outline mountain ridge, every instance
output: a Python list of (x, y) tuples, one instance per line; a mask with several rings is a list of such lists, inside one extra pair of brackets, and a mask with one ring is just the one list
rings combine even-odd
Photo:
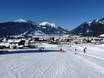
[(34, 36), (38, 34), (42, 35), (45, 34), (43, 35), (57, 34), (67, 34), (70, 32), (61, 27), (56, 25), (57, 24), (47, 22), (43, 22), (39, 24), (36, 23), (30, 20), (25, 20), (21, 18), (16, 20), (15, 21), (7, 22), (0, 23), (0, 37), (11, 36), (17, 35), (21, 35), (22, 33), (22, 36)]
[(102, 19), (97, 19), (90, 21), (85, 22), (80, 25), (74, 29), (70, 31), (70, 34), (84, 36), (101, 36), (99, 35), (104, 34), (104, 18), (100, 18)]

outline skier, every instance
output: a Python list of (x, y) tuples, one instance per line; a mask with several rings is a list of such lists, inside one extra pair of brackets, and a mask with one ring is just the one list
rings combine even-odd
[(86, 48), (87, 50), (86, 46), (83, 51), (83, 53), (86, 53)]
[(75, 47), (75, 55), (78, 54), (76, 53), (77, 49)]
[(39, 50), (39, 52), (43, 52), (44, 51), (44, 47), (40, 47)]
[(60, 48), (60, 52), (62, 52), (62, 48)]
[(75, 49), (75, 53), (77, 51), (76, 47)]
[(60, 48), (60, 52), (66, 52), (61, 48)]

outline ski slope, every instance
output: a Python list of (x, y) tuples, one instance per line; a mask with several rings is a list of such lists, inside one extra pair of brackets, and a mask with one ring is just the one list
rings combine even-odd
[[(67, 45), (63, 45), (60, 47), (63, 47), (66, 51), (65, 53), (59, 52), (52, 52), (36, 53), (18, 54), (14, 54), (0, 55), (0, 78), (104, 78), (104, 58), (98, 54), (98, 57), (96, 52), (90, 52), (90, 50), (89, 48), (88, 53), (85, 54), (80, 51), (79, 51), (75, 52), (78, 54), (75, 54), (74, 48), (76, 47), (80, 50), (82, 50), (76, 45), (72, 46), (74, 47), (70, 47)], [(95, 48), (100, 48), (98, 47), (97, 47)]]

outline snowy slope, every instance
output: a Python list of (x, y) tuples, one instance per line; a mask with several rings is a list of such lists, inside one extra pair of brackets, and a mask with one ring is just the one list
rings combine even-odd
[[(102, 65), (103, 66), (99, 65), (102, 64), (104, 64), (104, 62), (100, 62), (103, 61), (104, 61), (104, 59), (101, 60), (91, 60), (95, 58), (94, 57), (89, 59), (89, 57), (93, 57), (92, 56), (86, 57), (86, 55), (91, 55), (89, 54), (83, 54), (82, 52), (78, 52), (78, 54), (77, 55), (73, 54), (75, 53), (74, 49), (76, 46), (74, 45), (73, 47), (69, 47), (69, 45), (63, 45), (59, 47), (63, 47), (66, 51), (65, 53), (57, 52), (36, 53), (24, 54), (16, 54), (0, 55), (0, 78), (104, 78), (104, 66)], [(92, 54), (90, 54), (95, 56), (92, 51)], [(101, 63), (99, 64), (97, 63), (98, 61)], [(87, 51), (90, 52), (90, 51), (91, 50)]]

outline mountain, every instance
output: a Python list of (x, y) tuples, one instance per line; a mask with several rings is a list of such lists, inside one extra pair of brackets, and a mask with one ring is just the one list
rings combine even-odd
[(28, 21), (21, 18), (18, 19), (13, 22), (23, 23), (24, 21), (24, 23), (28, 22)]
[(61, 27), (56, 25), (54, 23), (44, 22), (43, 22), (41, 23), (37, 26), (41, 29), (39, 30), (43, 30), (41, 31), (47, 34), (66, 34), (70, 32)]
[(71, 31), (70, 30), (70, 34), (78, 35), (83, 36), (101, 36), (99, 35), (104, 34), (104, 18), (100, 19), (96, 19), (92, 21), (88, 21), (83, 23), (82, 24)]
[(25, 20), (21, 18), (14, 21), (10, 22), (8, 22), (0, 23), (0, 37), (11, 36), (17, 36), (15, 35), (22, 36), (28, 36), (41, 35), (45, 35), (48, 34), (46, 35), (55, 34), (66, 34), (70, 32), (66, 30), (61, 27), (56, 25), (53, 23), (45, 22), (41, 22), (43, 23), (38, 24), (30, 20)]

